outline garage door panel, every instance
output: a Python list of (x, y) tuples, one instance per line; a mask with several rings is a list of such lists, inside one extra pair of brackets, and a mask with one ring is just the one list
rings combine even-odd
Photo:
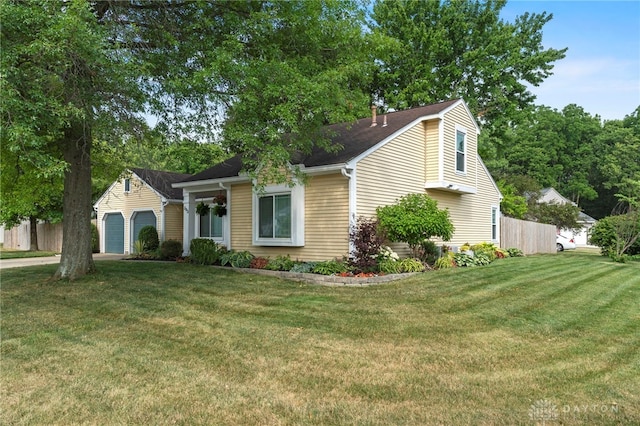
[(124, 218), (121, 213), (109, 213), (105, 214), (104, 223), (105, 253), (113, 253), (124, 254)]

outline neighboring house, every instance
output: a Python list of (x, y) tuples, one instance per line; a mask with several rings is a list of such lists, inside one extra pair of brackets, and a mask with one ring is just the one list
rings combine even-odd
[[(580, 212), (578, 218), (578, 222), (581, 226), (580, 230), (576, 231), (570, 230), (558, 230), (561, 234), (570, 239), (573, 238), (577, 246), (587, 246), (591, 229), (595, 225), (596, 220), (583, 212)], [(545, 188), (540, 191), (540, 197), (537, 201), (542, 203), (571, 204), (577, 207), (577, 204), (566, 198), (553, 188)]]
[[(414, 109), (361, 119), (354, 123), (333, 125), (326, 128), (333, 142), (345, 147), (334, 154), (316, 149), (297, 164), (309, 178), (305, 186), (268, 185), (261, 191), (255, 191), (251, 180), (241, 172), (242, 162), (238, 155), (172, 186), (183, 190), (185, 206), (183, 246), (186, 255), (192, 238), (208, 237), (234, 250), (247, 250), (257, 256), (289, 255), (295, 260), (324, 260), (349, 255), (349, 228), (360, 216), (373, 217), (378, 206), (394, 204), (400, 197), (410, 193), (425, 193), (437, 200), (439, 208), (448, 208), (456, 231), (448, 245), (457, 246), (467, 243), (492, 242), (499, 243), (499, 208), (501, 194), (477, 153), (477, 137), (480, 129), (463, 100), (453, 100)], [(196, 206), (201, 200), (211, 205), (214, 195), (226, 195), (227, 214), (221, 217), (209, 215), (202, 217), (196, 214)], [(406, 246), (395, 245), (396, 250), (406, 250)]]
[(97, 214), (97, 221), (100, 240), (100, 252), (129, 254), (133, 252), (134, 243), (141, 228), (147, 225), (151, 225), (157, 228), (160, 241), (172, 239), (182, 241), (183, 208), (182, 191), (173, 188), (172, 184), (183, 180), (192, 175), (136, 168), (132, 168), (118, 180), (112, 184), (93, 206)]

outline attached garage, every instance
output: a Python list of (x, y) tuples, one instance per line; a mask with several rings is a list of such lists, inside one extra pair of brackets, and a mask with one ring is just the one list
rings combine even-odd
[(149, 210), (150, 211), (137, 211), (133, 213), (132, 222), (132, 229), (133, 231), (131, 240), (133, 245), (138, 240), (138, 236), (141, 229), (146, 226), (153, 226), (157, 230), (158, 228), (156, 216), (153, 211)]
[(105, 233), (104, 237), (105, 241), (105, 253), (113, 253), (124, 254), (124, 238), (125, 234), (124, 227), (124, 216), (120, 213), (108, 213), (104, 215), (104, 227)]

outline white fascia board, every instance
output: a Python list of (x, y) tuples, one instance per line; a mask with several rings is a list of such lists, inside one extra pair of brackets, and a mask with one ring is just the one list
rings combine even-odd
[(461, 194), (477, 194), (477, 188), (475, 188), (447, 181), (429, 181), (424, 184), (425, 189), (432, 189)]
[(185, 182), (180, 182), (172, 184), (172, 188), (181, 188), (190, 192), (189, 189), (194, 190), (210, 190), (209, 187), (216, 187), (213, 189), (220, 189), (220, 184), (234, 183), (251, 182), (250, 178), (246, 176), (235, 176), (231, 177), (204, 180)]
[(345, 163), (335, 163), (337, 164), (332, 164), (320, 166), (306, 167), (302, 164), (297, 165), (302, 172), (309, 175), (318, 175), (331, 173), (338, 172), (345, 168)]

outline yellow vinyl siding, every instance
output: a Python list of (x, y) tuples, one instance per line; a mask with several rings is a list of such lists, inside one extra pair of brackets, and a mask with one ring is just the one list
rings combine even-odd
[(455, 227), (455, 231), (451, 241), (446, 244), (458, 247), (465, 243), (475, 244), (475, 243), (492, 241), (491, 212), (492, 206), (499, 206), (500, 200), (499, 194), (493, 184), (491, 179), (478, 162), (477, 158), (474, 154), (474, 165), (478, 171), (478, 185), (476, 194), (466, 194), (462, 195), (443, 191), (433, 190), (428, 191), (429, 196), (436, 200), (440, 209), (448, 208), (451, 219)]
[(165, 240), (176, 240), (182, 242), (183, 238), (183, 205), (181, 204), (170, 204), (165, 207), (165, 225), (164, 236)]
[(425, 163), (426, 164), (425, 177), (424, 181), (439, 181), (442, 179), (439, 173), (440, 171), (440, 153), (439, 130), (440, 120), (432, 120), (425, 123), (426, 131)]
[(231, 247), (236, 250), (247, 250), (256, 256), (273, 257), (280, 255), (290, 255), (292, 259), (296, 259), (308, 261), (330, 259), (336, 257), (341, 257), (348, 254), (349, 219), (348, 214), (348, 180), (338, 173), (328, 175), (314, 176), (310, 178), (305, 190), (305, 243), (303, 247), (276, 247), (256, 246), (252, 244), (253, 225), (252, 220), (252, 190), (250, 184), (239, 184), (231, 187), (232, 194), (231, 227)]
[[(124, 193), (124, 180), (117, 181), (104, 196), (98, 205), (97, 214), (99, 232), (103, 231), (103, 221), (105, 213), (113, 213), (120, 212), (124, 218), (124, 245), (125, 253), (129, 253), (133, 243), (131, 239), (131, 222), (135, 211), (153, 211), (156, 217), (156, 228), (160, 237), (163, 233), (161, 198), (159, 194), (134, 176), (131, 176), (130, 192)], [(165, 219), (171, 219), (165, 223), (170, 224), (165, 233), (165, 239), (174, 239), (182, 241), (182, 205), (167, 205), (165, 209)], [(103, 242), (104, 236), (100, 236)]]
[(420, 123), (397, 137), (359, 162), (356, 169), (357, 189), (357, 216), (374, 217), (377, 207), (392, 204), (400, 197), (409, 193), (419, 193), (424, 191), (425, 175), (425, 135), (424, 124)]

